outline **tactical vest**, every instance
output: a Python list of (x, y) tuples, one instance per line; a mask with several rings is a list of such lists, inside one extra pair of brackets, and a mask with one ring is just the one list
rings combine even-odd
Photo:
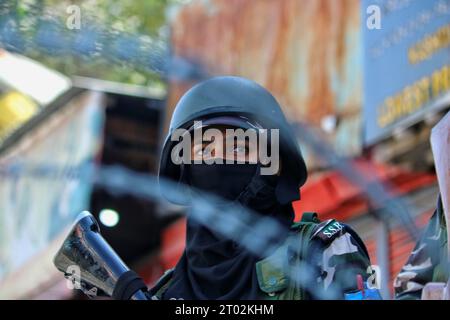
[[(304, 212), (301, 221), (292, 224), (289, 238), (292, 241), (287, 241), (266, 258), (256, 263), (256, 271), (262, 300), (306, 300), (310, 299), (309, 293), (303, 288), (290, 279), (289, 274), (291, 266), (299, 266), (302, 261), (306, 260), (312, 249), (313, 239), (322, 237), (327, 234), (334, 235), (334, 229), (343, 225), (332, 219), (321, 223), (315, 212)], [(165, 291), (170, 285), (174, 269), (173, 268), (166, 271), (156, 284), (150, 291), (152, 299), (159, 300)], [(355, 232), (351, 234), (360, 245), (367, 257), (369, 257), (365, 245)], [(326, 241), (332, 241), (333, 237), (329, 237)], [(296, 245), (290, 247), (291, 242)]]

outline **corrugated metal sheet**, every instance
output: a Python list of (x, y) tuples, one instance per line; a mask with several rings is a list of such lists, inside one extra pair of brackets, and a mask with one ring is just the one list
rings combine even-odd
[[(360, 112), (362, 100), (362, 72), (359, 5), (358, 0), (314, 0), (285, 0), (279, 1), (257, 0), (211, 0), (209, 1), (195, 1), (183, 7), (175, 16), (171, 25), (173, 54), (196, 62), (212, 75), (225, 74), (241, 75), (253, 79), (268, 88), (278, 99), (290, 121), (305, 121), (318, 125), (327, 116), (337, 116), (339, 120), (337, 128), (330, 136), (341, 153), (348, 155), (359, 154), (361, 145), (360, 120)], [(169, 113), (184, 90), (192, 84), (172, 82), (169, 103)]]
[[(26, 298), (34, 295), (35, 290), (42, 289), (56, 278), (57, 271), (54, 267), (51, 260), (60, 245), (61, 235), (65, 235), (76, 214), (88, 208), (92, 183), (81, 175), (77, 178), (68, 178), (67, 172), (84, 164), (94, 158), (100, 145), (104, 118), (103, 111), (104, 95), (97, 92), (87, 92), (73, 98), (64, 105), (49, 106), (46, 110), (52, 114), (39, 113), (43, 116), (25, 135), (21, 136), (2, 153), (0, 159), (0, 167), (4, 169), (0, 184), (0, 299), (11, 299)], [(26, 174), (37, 164), (56, 166), (55, 175), (39, 176)], [(24, 171), (21, 175), (7, 170), (16, 163)]]

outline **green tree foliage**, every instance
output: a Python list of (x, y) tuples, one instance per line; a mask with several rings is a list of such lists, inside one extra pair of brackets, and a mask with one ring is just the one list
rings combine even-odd
[[(142, 85), (164, 86), (161, 75), (144, 66), (147, 56), (154, 55), (160, 61), (164, 61), (168, 46), (167, 10), (171, 7), (187, 2), (186, 0), (45, 0), (13, 0), (8, 2), (9, 10), (14, 13), (18, 30), (29, 39), (25, 46), (24, 54), (43, 63), (48, 66), (69, 76), (77, 75)], [(48, 52), (33, 44), (40, 26), (48, 21), (57, 21), (64, 36), (56, 41), (77, 37), (77, 33), (90, 32), (94, 30), (103, 36), (99, 46), (103, 48), (93, 55), (78, 54), (76, 49), (63, 52)], [(132, 43), (136, 42), (140, 44), (136, 55), (129, 59), (124, 59), (112, 53), (115, 45), (124, 40)], [(67, 8), (72, 5), (76, 5), (80, 8), (81, 16), (81, 30), (71, 30), (65, 27), (68, 16)]]

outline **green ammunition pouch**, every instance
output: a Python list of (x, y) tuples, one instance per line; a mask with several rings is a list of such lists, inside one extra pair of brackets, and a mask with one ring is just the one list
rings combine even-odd
[(302, 261), (306, 260), (311, 246), (313, 235), (320, 221), (317, 217), (317, 213), (305, 212), (302, 217), (301, 221), (294, 223), (291, 227), (291, 233), (284, 245), (280, 246), (272, 255), (256, 263), (256, 269), (259, 285), (262, 292), (266, 295), (263, 299), (276, 300), (305, 300), (309, 298), (307, 291), (291, 280), (294, 274), (290, 274), (293, 266), (300, 267)]

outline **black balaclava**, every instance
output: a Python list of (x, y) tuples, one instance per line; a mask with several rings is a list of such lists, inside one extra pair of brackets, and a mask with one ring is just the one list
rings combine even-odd
[[(171, 284), (163, 295), (162, 299), (186, 299), (193, 300), (213, 299), (217, 300), (228, 299), (237, 299), (241, 300), (258, 299), (262, 297), (257, 280), (255, 263), (262, 258), (254, 255), (236, 242), (221, 235), (200, 224), (188, 217), (187, 222), (186, 247), (180, 260), (175, 268)], [(279, 176), (260, 176), (260, 164), (209, 164), (198, 164), (184, 165), (182, 179), (188, 184), (202, 192), (214, 193), (222, 198), (248, 208), (264, 216), (272, 216), (287, 227), (292, 223), (293, 214), (291, 204), (281, 205), (277, 200), (275, 189)], [(199, 196), (198, 192), (193, 190), (193, 196)], [(217, 203), (218, 211), (223, 203)]]

